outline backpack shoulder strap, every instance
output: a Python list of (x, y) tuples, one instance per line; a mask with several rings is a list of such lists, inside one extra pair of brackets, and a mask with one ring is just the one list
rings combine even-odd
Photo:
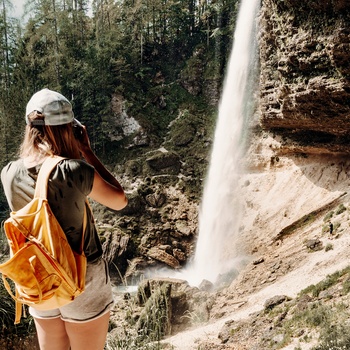
[[(61, 161), (68, 158), (58, 156), (50, 156), (46, 158), (41, 167), (38, 174), (36, 184), (34, 198), (42, 198), (47, 199), (47, 195), (48, 181), (50, 174), (56, 165)], [(84, 235), (86, 230), (87, 224), (87, 209), (90, 208), (89, 202), (86, 198), (85, 203), (83, 221), (83, 227), (81, 245), (81, 251), (83, 251), (84, 239)]]
[(56, 156), (48, 156), (50, 157), (46, 158), (41, 167), (39, 171), (36, 183), (34, 198), (40, 197), (41, 198), (47, 198), (47, 185), (50, 174), (56, 165), (65, 158), (64, 157)]

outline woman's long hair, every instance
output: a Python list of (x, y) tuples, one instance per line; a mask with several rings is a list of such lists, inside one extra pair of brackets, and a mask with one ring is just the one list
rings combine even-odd
[(34, 110), (28, 117), (29, 121), (34, 123), (26, 126), (24, 138), (20, 148), (20, 157), (23, 158), (30, 156), (40, 156), (57, 155), (74, 159), (79, 159), (81, 158), (77, 141), (74, 136), (72, 123), (55, 126), (41, 125), (36, 125), (34, 121), (39, 121), (44, 120), (44, 116), (40, 113)]

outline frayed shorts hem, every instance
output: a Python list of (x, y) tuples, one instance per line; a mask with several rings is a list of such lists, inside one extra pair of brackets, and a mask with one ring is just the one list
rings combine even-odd
[(85, 291), (70, 303), (57, 309), (45, 310), (39, 310), (34, 307), (29, 307), (29, 312), (33, 318), (40, 319), (52, 319), (61, 318), (64, 322), (83, 323), (88, 322), (96, 319), (104, 315), (112, 309), (114, 302), (107, 264), (105, 260), (102, 258), (92, 263), (88, 263), (86, 277)]
[(31, 309), (30, 313), (34, 319), (46, 320), (50, 320), (60, 318), (62, 321), (72, 323), (85, 323), (96, 320), (101, 317), (110, 312), (113, 306), (112, 302), (106, 309), (97, 315), (88, 319), (81, 320), (68, 318), (65, 317), (60, 314), (50, 316), (46, 316), (36, 315), (35, 310)]

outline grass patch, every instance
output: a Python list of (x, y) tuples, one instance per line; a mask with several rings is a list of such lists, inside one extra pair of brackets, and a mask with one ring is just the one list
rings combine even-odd
[(170, 334), (171, 326), (170, 322), (171, 318), (171, 301), (170, 297), (171, 291), (171, 284), (166, 283), (158, 286), (151, 292), (151, 287), (146, 282), (145, 285), (139, 288), (137, 296), (130, 298), (127, 304), (126, 316), (123, 324), (110, 324), (110, 332), (108, 335), (105, 350), (150, 350), (171, 349), (166, 344), (160, 343), (164, 336)]
[(333, 244), (329, 243), (325, 246), (325, 250), (326, 252), (334, 249), (334, 248)]
[(10, 296), (5, 288), (1, 277), (0, 279), (0, 322), (1, 326), (0, 331), (0, 336), (1, 344), (6, 346), (6, 350), (17, 350), (22, 349), (23, 344), (25, 339), (32, 339), (36, 334), (35, 327), (33, 319), (27, 312), (28, 316), (22, 318), (20, 323), (14, 326), (15, 314), (15, 303), (11, 296)]
[(322, 281), (315, 285), (311, 285), (306, 288), (299, 293), (299, 295), (311, 294), (314, 297), (318, 297), (321, 291), (323, 291), (331, 287), (337, 283), (339, 282), (339, 278), (348, 272), (343, 273), (343, 271), (339, 271), (331, 275), (328, 275), (325, 280)]
[(312, 350), (345, 350), (350, 349), (350, 334), (349, 325), (337, 324), (338, 325), (330, 324), (325, 327), (322, 332), (320, 336), (320, 344), (312, 348)]
[(344, 212), (346, 211), (346, 206), (345, 208), (344, 204), (341, 204), (336, 208), (335, 215), (339, 215)]
[[(291, 339), (299, 338), (299, 342), (306, 343), (316, 339), (318, 340), (318, 345), (312, 348), (312, 350), (350, 350), (350, 319), (349, 305), (346, 296), (350, 291), (350, 266), (342, 270), (327, 276), (324, 280), (301, 291), (295, 299), (276, 307), (272, 310), (264, 314), (270, 322), (273, 320), (273, 325), (268, 336), (269, 340), (263, 343), (264, 349), (280, 349), (291, 343)], [(325, 297), (319, 300), (321, 291), (328, 291), (330, 298)], [(336, 296), (343, 298), (339, 301), (335, 300)], [(302, 344), (294, 350), (303, 348)]]
[(333, 216), (334, 215), (334, 211), (331, 211), (327, 213), (323, 220), (325, 222), (329, 221)]

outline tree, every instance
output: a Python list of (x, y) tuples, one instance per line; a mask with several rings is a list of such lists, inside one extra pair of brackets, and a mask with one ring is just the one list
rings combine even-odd
[(9, 36), (8, 29), (7, 12), (6, 3), (8, 7), (10, 3), (6, 0), (2, 0), (1, 5), (2, 3), (1, 16), (1, 55), (2, 59), (1, 70), (1, 81), (4, 88), (6, 91), (9, 87), (10, 81), (10, 66), (9, 39), (8, 34)]
[(14, 97), (17, 93), (12, 80), (13, 72), (15, 68), (16, 45), (18, 40), (19, 30), (18, 31), (19, 25), (18, 21), (12, 18), (7, 15), (8, 11), (13, 5), (7, 0), (1, 0), (0, 21), (0, 46), (1, 50), (0, 71), (0, 152), (2, 164), (10, 159), (16, 150), (19, 138), (15, 133), (18, 129), (18, 107), (17, 100), (14, 100)]

